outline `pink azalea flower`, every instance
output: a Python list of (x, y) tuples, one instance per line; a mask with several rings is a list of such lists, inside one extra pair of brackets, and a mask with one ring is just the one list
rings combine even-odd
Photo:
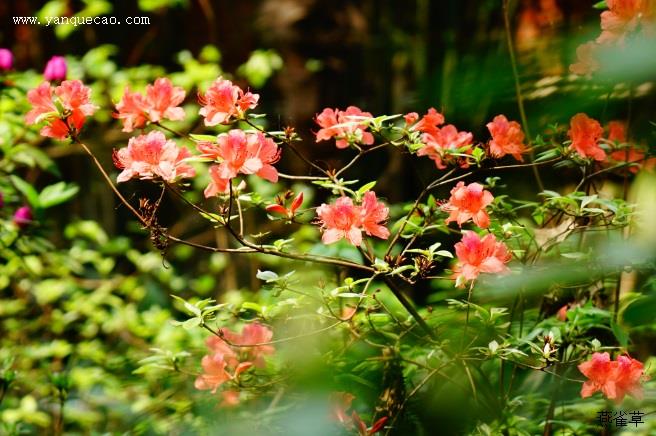
[(226, 133), (219, 135), (216, 144), (204, 142), (197, 145), (202, 154), (201, 156), (221, 161), (220, 165), (215, 165), (210, 168), (211, 183), (205, 191), (205, 196), (208, 197), (226, 192), (230, 180), (240, 174), (255, 174), (264, 179), (275, 183), (278, 179), (278, 172), (272, 164), (276, 163), (280, 157), (280, 150), (275, 142), (260, 132), (248, 134), (238, 129), (234, 129)]
[(404, 115), (404, 118), (406, 126), (409, 126), (416, 122), (419, 118), (419, 116), (417, 112), (411, 112)]
[(32, 109), (26, 114), (25, 118), (26, 124), (35, 124), (47, 118), (55, 117), (57, 114), (57, 109), (53, 101), (53, 88), (49, 82), (43, 82), (36, 88), (28, 91), (27, 96), (28, 102), (32, 105)]
[(500, 158), (508, 154), (512, 155), (517, 161), (523, 161), (521, 154), (527, 151), (524, 141), (525, 136), (521, 128), (520, 124), (515, 121), (508, 121), (504, 115), (498, 115), (491, 122), (486, 125), (493, 139), (489, 140), (490, 154), (496, 158)]
[[(443, 161), (447, 158), (447, 151), (456, 151), (471, 144), (473, 140), (473, 136), (471, 132), (460, 131), (460, 133), (454, 125), (447, 125), (441, 128), (435, 128), (434, 133), (424, 133), (422, 136), (422, 141), (425, 145), (417, 151), (417, 156), (426, 156), (435, 161), (436, 167), (439, 169), (447, 168)], [(461, 168), (467, 168), (469, 164), (461, 159)], [(461, 153), (467, 153), (469, 150), (461, 151)]]
[(67, 64), (65, 58), (61, 56), (52, 56), (50, 60), (47, 63), (43, 74), (46, 81), (62, 81), (66, 79), (67, 71)]
[(348, 147), (350, 142), (356, 142), (366, 145), (370, 145), (374, 143), (374, 138), (372, 134), (366, 131), (368, 127), (367, 120), (373, 118), (370, 112), (364, 112), (355, 106), (350, 106), (344, 111), (336, 109), (325, 108), (321, 113), (317, 115), (315, 121), (321, 128), (316, 134), (316, 142), (328, 140), (334, 137), (336, 140), (336, 147), (342, 149)]
[(130, 88), (126, 86), (123, 97), (116, 106), (117, 112), (112, 116), (123, 121), (123, 132), (130, 132), (137, 128), (143, 128), (148, 121), (156, 123), (164, 119), (175, 121), (183, 119), (185, 115), (184, 109), (178, 106), (183, 102), (186, 94), (183, 88), (174, 86), (168, 78), (157, 78), (154, 83), (146, 86), (145, 96), (137, 92), (130, 92)]
[(112, 115), (116, 118), (122, 120), (123, 124), (123, 132), (131, 132), (135, 129), (140, 129), (144, 127), (149, 119), (147, 114), (148, 110), (148, 106), (143, 95), (137, 92), (131, 92), (127, 85), (120, 101), (116, 105), (117, 112)]
[(226, 362), (221, 354), (215, 354), (213, 355), (207, 355), (202, 358), (201, 365), (203, 369), (203, 373), (196, 378), (194, 385), (197, 390), (210, 390), (214, 394), (221, 385), (227, 381), (232, 379), (232, 377), (226, 370)]
[[(239, 350), (248, 360), (252, 362), (254, 366), (261, 368), (265, 366), (264, 356), (271, 355), (275, 352), (275, 347), (271, 345), (265, 345), (272, 340), (273, 334), (272, 330), (259, 323), (255, 322), (246, 325), (243, 329), (241, 334), (237, 334), (226, 328), (222, 328), (222, 333), (227, 340), (233, 344), (240, 345)], [(242, 347), (251, 345), (253, 347)]]
[(589, 118), (586, 114), (580, 113), (572, 117), (568, 134), (572, 142), (570, 148), (576, 151), (581, 157), (586, 158), (591, 157), (598, 161), (602, 161), (606, 158), (606, 154), (603, 149), (599, 146), (599, 141), (603, 134), (603, 129), (597, 120)]
[(222, 398), (222, 402), (220, 403), (220, 407), (234, 407), (240, 404), (240, 392), (236, 390), (226, 390), (221, 393)]
[(462, 241), (454, 245), (458, 261), (454, 269), (457, 287), (463, 287), (465, 283), (476, 279), (480, 273), (505, 273), (509, 271), (506, 265), (511, 259), (511, 255), (503, 242), (498, 242), (493, 234), (488, 234), (481, 239), (475, 232), (469, 231), (463, 231)]
[(382, 202), (378, 202), (374, 191), (367, 191), (363, 196), (361, 208), (362, 222), (362, 227), (366, 234), (371, 236), (375, 236), (382, 239), (387, 239), (390, 235), (390, 231), (385, 226), (380, 224), (388, 219), (389, 209)]
[(12, 69), (13, 65), (13, 56), (12, 52), (8, 49), (4, 48), (0, 48), (0, 71), (7, 71)]
[(339, 197), (333, 205), (323, 204), (316, 210), (323, 231), (322, 242), (326, 244), (330, 244), (345, 238), (354, 246), (360, 246), (362, 242), (362, 231), (371, 236), (387, 239), (390, 234), (388, 229), (382, 223), (388, 219), (389, 210), (382, 202), (378, 202), (374, 191), (368, 191), (364, 194), (361, 206), (356, 206), (350, 197)]
[(644, 372), (642, 363), (627, 356), (619, 356), (616, 361), (611, 361), (608, 352), (602, 353), (594, 353), (590, 360), (579, 365), (578, 368), (588, 379), (583, 385), (581, 392), (581, 397), (586, 398), (599, 391), (608, 398), (614, 400), (618, 403), (622, 401), (625, 395), (628, 394), (637, 398), (642, 398), (642, 393), (641, 382), (646, 379)]
[(438, 134), (440, 125), (444, 124), (445, 120), (444, 116), (440, 113), (434, 108), (430, 108), (420, 121), (411, 128), (411, 130), (436, 135)]
[(66, 80), (56, 87), (54, 91), (55, 95), (57, 95), (64, 109), (73, 112), (79, 111), (78, 112), (85, 116), (91, 116), (99, 107), (90, 103), (90, 97), (91, 89), (87, 87), (79, 80)]
[(219, 77), (213, 83), (204, 95), (199, 95), (199, 101), (202, 107), (199, 112), (205, 119), (205, 126), (213, 126), (219, 124), (225, 124), (231, 121), (232, 117), (242, 117), (246, 110), (255, 108), (259, 99), (259, 95), (248, 92), (245, 93), (240, 87), (233, 85), (231, 81)]
[(588, 42), (579, 46), (576, 51), (577, 59), (577, 63), (571, 64), (569, 68), (571, 73), (578, 75), (585, 76), (592, 74), (600, 69), (600, 64), (596, 53), (599, 47), (595, 42)]
[(168, 78), (157, 78), (153, 85), (147, 85), (145, 98), (148, 109), (148, 117), (151, 122), (158, 122), (163, 119), (168, 119), (173, 121), (182, 120), (185, 116), (184, 108), (178, 107), (183, 101), (186, 94), (183, 88), (173, 85)]
[(317, 208), (316, 212), (319, 219), (324, 230), (322, 237), (322, 242), (326, 244), (331, 244), (345, 238), (354, 246), (360, 246), (362, 242), (361, 217), (361, 213), (358, 207), (354, 205), (352, 199), (348, 197), (339, 197), (333, 205), (323, 204)]
[(186, 148), (177, 146), (174, 141), (166, 139), (163, 133), (158, 131), (154, 131), (145, 135), (141, 135), (130, 139), (127, 147), (122, 148), (114, 153), (114, 160), (116, 167), (123, 170), (117, 178), (117, 182), (124, 182), (135, 177), (146, 179), (160, 178), (167, 182), (173, 182), (179, 178), (192, 177), (196, 174), (194, 169), (182, 160), (192, 155)]
[(493, 195), (488, 191), (484, 190), (483, 186), (477, 183), (473, 183), (466, 185), (461, 180), (451, 191), (451, 196), (448, 202), (442, 206), (443, 210), (449, 212), (450, 216), (446, 219), (446, 223), (456, 221), (459, 226), (471, 219), (476, 225), (482, 228), (488, 228), (490, 223), (489, 217), (485, 209), (494, 199)]

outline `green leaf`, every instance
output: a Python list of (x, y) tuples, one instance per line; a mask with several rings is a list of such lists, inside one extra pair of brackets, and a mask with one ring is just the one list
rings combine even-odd
[(73, 184), (67, 184), (64, 182), (61, 182), (45, 187), (41, 192), (38, 197), (41, 207), (45, 209), (65, 202), (69, 200), (77, 194), (79, 190), (79, 187)]
[(377, 182), (375, 180), (364, 185), (357, 190), (357, 196), (359, 197), (363, 195), (365, 193), (370, 190), (375, 186)]
[(218, 136), (214, 135), (196, 134), (189, 134), (189, 136), (192, 140), (200, 142), (216, 142)]
[(596, 9), (608, 9), (608, 5), (606, 0), (602, 0), (593, 5), (593, 8)]
[(39, 195), (32, 185), (15, 175), (11, 175), (10, 178), (12, 183), (18, 191), (22, 193), (25, 197), (30, 205), (35, 208), (40, 208)]
[(610, 327), (619, 343), (622, 348), (626, 348), (628, 345), (629, 336), (625, 329), (623, 328), (613, 320), (611, 319)]

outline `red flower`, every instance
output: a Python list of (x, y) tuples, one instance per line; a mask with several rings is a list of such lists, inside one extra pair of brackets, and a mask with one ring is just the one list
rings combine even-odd
[(603, 130), (598, 121), (590, 118), (585, 114), (580, 113), (571, 118), (570, 127), (568, 134), (572, 142), (570, 148), (576, 151), (581, 157), (586, 158), (590, 157), (598, 161), (602, 161), (606, 158), (606, 154), (603, 149), (599, 146), (599, 141), (603, 134)]
[(451, 191), (451, 196), (448, 202), (442, 206), (443, 210), (449, 212), (450, 216), (447, 218), (446, 223), (456, 221), (459, 226), (471, 219), (478, 227), (485, 228), (489, 227), (490, 222), (489, 217), (485, 209), (494, 199), (493, 195), (488, 191), (483, 189), (483, 186), (477, 183), (473, 183), (469, 185), (465, 185), (461, 180)]
[(388, 420), (387, 416), (381, 418), (375, 422), (369, 429), (366, 424), (361, 418), (356, 411), (352, 411), (350, 415), (347, 412), (351, 407), (352, 402), (355, 397), (352, 394), (344, 392), (335, 392), (330, 396), (331, 404), (331, 418), (343, 426), (348, 430), (355, 428), (359, 436), (370, 436), (374, 435), (380, 431)]
[(179, 178), (191, 177), (195, 176), (195, 171), (189, 164), (185, 163), (184, 159), (191, 156), (190, 152), (184, 147), (178, 147), (174, 141), (168, 140), (162, 132), (154, 131), (146, 135), (141, 135), (130, 139), (127, 147), (122, 148), (114, 153), (114, 162), (117, 167), (123, 170), (117, 178), (117, 182), (124, 182), (135, 177), (142, 179), (152, 179), (158, 177), (168, 182), (173, 182)]
[(616, 361), (611, 361), (608, 353), (594, 353), (590, 360), (579, 365), (578, 368), (588, 379), (583, 385), (581, 392), (582, 398), (586, 398), (599, 391), (608, 398), (614, 400), (618, 403), (622, 401), (625, 395), (628, 394), (637, 398), (642, 398), (642, 393), (641, 382), (646, 378), (643, 373), (643, 364), (640, 362), (627, 356), (619, 356)]
[(455, 244), (455, 250), (458, 260), (454, 270), (456, 281), (456, 286), (463, 287), (465, 283), (476, 279), (480, 273), (505, 273), (509, 271), (508, 267), (505, 264), (511, 260), (511, 255), (503, 242), (498, 242), (493, 234), (487, 234), (482, 240), (475, 232), (469, 231), (463, 231), (463, 236), (461, 242)]
[[(49, 124), (41, 129), (40, 135), (62, 140), (80, 130), (84, 124), (86, 117), (92, 115), (97, 108), (89, 99), (91, 90), (78, 80), (63, 82), (54, 89), (49, 82), (44, 82), (35, 89), (28, 91), (27, 97), (32, 106), (31, 110), (27, 113), (25, 119), (28, 124), (34, 124), (47, 119)], [(62, 109), (61, 114), (58, 109), (59, 105)]]
[(435, 135), (439, 130), (438, 126), (444, 124), (445, 120), (444, 116), (440, 113), (434, 108), (430, 108), (420, 121), (411, 128), (411, 130), (425, 133), (429, 133)]
[(515, 121), (508, 121), (504, 115), (498, 115), (491, 122), (486, 125), (493, 139), (489, 140), (490, 154), (496, 158), (500, 158), (508, 154), (512, 155), (517, 161), (523, 161), (521, 154), (527, 151), (526, 147), (523, 143), (525, 136), (521, 128), (520, 124)]
[(229, 123), (233, 117), (242, 117), (246, 110), (255, 108), (259, 99), (259, 95), (248, 92), (245, 93), (240, 87), (233, 85), (231, 81), (218, 77), (203, 96), (199, 94), (199, 102), (203, 106), (198, 113), (205, 118), (205, 126), (211, 126)]
[(364, 112), (355, 106), (350, 106), (344, 111), (327, 108), (317, 115), (315, 121), (321, 128), (316, 134), (316, 142), (330, 139), (334, 137), (336, 140), (336, 146), (341, 149), (348, 147), (349, 143), (361, 143), (365, 145), (372, 145), (375, 139), (371, 133), (366, 131), (368, 127), (366, 121), (372, 118), (371, 112)]
[(270, 213), (274, 213), (282, 215), (291, 220), (295, 215), (298, 209), (303, 203), (303, 192), (301, 192), (293, 199), (289, 208), (285, 207), (283, 203), (285, 199), (279, 199), (280, 203), (272, 204), (265, 207), (266, 211)]
[[(473, 137), (472, 133), (463, 131), (459, 132), (454, 125), (447, 125), (443, 127), (435, 129), (434, 133), (427, 132), (422, 135), (422, 141), (425, 145), (417, 151), (417, 156), (426, 156), (435, 161), (436, 168), (441, 169), (447, 168), (444, 162), (450, 159), (449, 153), (452, 152), (466, 153), (471, 152), (466, 147), (472, 144)], [(456, 159), (461, 161), (461, 167), (466, 168), (469, 166), (466, 160)]]
[(602, 33), (597, 39), (597, 43), (604, 44), (623, 43), (626, 34), (632, 31), (638, 26), (641, 16), (650, 0), (607, 0), (607, 4), (609, 9), (601, 13), (601, 23)]

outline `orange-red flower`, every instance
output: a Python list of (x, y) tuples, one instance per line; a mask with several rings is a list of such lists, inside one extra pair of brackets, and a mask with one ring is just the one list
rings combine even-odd
[[(434, 132), (429, 132), (422, 134), (422, 141), (425, 145), (418, 150), (417, 156), (427, 156), (434, 161), (437, 168), (442, 169), (446, 168), (445, 162), (451, 158), (449, 152), (458, 152), (462, 154), (467, 154), (472, 151), (467, 147), (471, 145), (473, 138), (472, 132), (458, 131), (454, 125), (449, 124), (441, 128), (435, 128)], [(455, 158), (461, 162), (460, 166), (466, 169), (469, 165), (467, 161), (462, 159)]]
[[(273, 213), (282, 215), (289, 219), (291, 219), (295, 216), (297, 211), (303, 202), (303, 192), (300, 192), (292, 201), (290, 206), (288, 209), (284, 204), (284, 198), (278, 198), (278, 203), (273, 204), (266, 206), (266, 212)], [(290, 191), (289, 196), (294, 195)]]
[(216, 393), (217, 389), (224, 383), (232, 378), (232, 377), (226, 370), (227, 363), (226, 362), (221, 354), (215, 354), (211, 355), (206, 355), (202, 358), (201, 365), (203, 369), (203, 373), (196, 378), (194, 385), (197, 390), (211, 390), (212, 393)]
[(485, 209), (494, 199), (493, 195), (488, 191), (484, 190), (483, 186), (477, 183), (473, 183), (466, 185), (461, 180), (451, 191), (451, 196), (448, 202), (442, 206), (443, 210), (449, 212), (450, 216), (446, 219), (446, 223), (456, 221), (459, 226), (471, 219), (476, 225), (482, 228), (488, 228), (490, 223), (489, 217)]
[(139, 129), (144, 127), (149, 119), (147, 115), (148, 107), (145, 99), (143, 95), (137, 92), (131, 92), (129, 87), (127, 85), (121, 99), (116, 105), (117, 112), (112, 115), (116, 118), (122, 120), (123, 124), (123, 132), (131, 132), (135, 129)]
[(498, 242), (493, 234), (488, 234), (481, 239), (475, 232), (469, 231), (463, 231), (463, 236), (461, 241), (454, 246), (458, 261), (454, 268), (454, 273), (456, 280), (456, 286), (463, 287), (465, 283), (476, 279), (480, 273), (505, 273), (509, 271), (506, 265), (511, 259), (511, 255), (503, 242)]
[(50, 123), (41, 129), (40, 135), (62, 140), (69, 136), (77, 133), (82, 127), (86, 118), (94, 113), (97, 107), (90, 102), (90, 94), (91, 90), (78, 80), (63, 81), (59, 86), (54, 88), (47, 82), (43, 82), (35, 89), (28, 91), (27, 98), (33, 108), (26, 115), (25, 119), (28, 124), (34, 124), (46, 120)]
[(273, 331), (269, 328), (259, 323), (255, 322), (246, 325), (243, 329), (241, 335), (233, 332), (226, 328), (221, 329), (222, 334), (230, 343), (238, 346), (237, 349), (243, 360), (247, 360), (253, 363), (254, 366), (261, 368), (265, 366), (264, 356), (271, 355), (275, 352), (275, 346), (266, 344), (272, 340), (273, 335)]
[(508, 154), (512, 155), (517, 161), (523, 161), (521, 154), (527, 151), (524, 141), (525, 136), (519, 123), (515, 121), (508, 121), (504, 115), (499, 115), (486, 125), (492, 137), (489, 143), (490, 154), (496, 158), (500, 158)]
[(607, 0), (608, 10), (601, 13), (601, 23), (602, 33), (597, 39), (597, 43), (604, 44), (622, 43), (628, 33), (636, 29), (649, 0)]
[(211, 126), (229, 123), (235, 117), (242, 117), (246, 110), (255, 108), (259, 99), (259, 95), (248, 92), (244, 92), (240, 87), (235, 85), (229, 80), (219, 77), (213, 83), (204, 95), (199, 95), (198, 99), (202, 107), (198, 113), (205, 118), (204, 122), (206, 126)]
[(216, 143), (202, 142), (197, 145), (202, 157), (209, 158), (219, 162), (219, 165), (213, 165), (210, 169), (211, 182), (205, 190), (205, 196), (209, 197), (224, 193), (229, 190), (228, 182), (239, 174), (255, 174), (264, 179), (275, 183), (278, 179), (278, 173), (273, 164), (280, 159), (280, 151), (276, 143), (261, 132), (253, 133), (246, 133), (241, 130), (234, 129), (226, 133), (218, 135)]
[(355, 205), (350, 197), (339, 197), (333, 205), (323, 204), (316, 210), (323, 231), (322, 242), (326, 244), (330, 244), (345, 238), (354, 246), (360, 246), (362, 242), (362, 231), (371, 236), (375, 236), (382, 239), (387, 239), (390, 235), (389, 231), (383, 224), (388, 218), (389, 210), (382, 202), (378, 202), (375, 193), (369, 190), (364, 194), (361, 206)]
[(360, 143), (366, 145), (371, 145), (374, 141), (373, 135), (367, 131), (368, 125), (366, 121), (372, 118), (371, 113), (363, 111), (355, 106), (350, 106), (344, 111), (336, 109), (325, 108), (321, 113), (317, 115), (315, 121), (321, 128), (316, 134), (316, 142), (327, 140), (334, 138), (336, 139), (336, 146), (341, 149), (348, 147), (350, 143)]
[[(419, 122), (412, 126), (411, 130), (435, 135), (438, 133), (440, 125), (444, 124), (445, 120), (444, 116), (440, 113), (434, 108), (429, 108), (429, 109)], [(415, 117), (418, 114), (414, 113)], [(406, 115), (406, 122), (408, 119)]]
[(195, 170), (183, 160), (191, 156), (190, 152), (184, 147), (178, 147), (174, 141), (166, 139), (163, 133), (158, 131), (154, 131), (145, 135), (141, 135), (130, 139), (127, 146), (114, 152), (114, 162), (117, 167), (123, 170), (117, 178), (117, 182), (124, 182), (134, 177), (142, 179), (153, 179), (158, 177), (168, 182), (173, 182), (179, 178), (191, 177), (195, 176)]
[(588, 117), (586, 114), (580, 113), (571, 118), (568, 134), (572, 142), (570, 148), (576, 151), (581, 157), (586, 158), (590, 157), (598, 161), (602, 161), (606, 158), (606, 154), (603, 149), (599, 146), (599, 141), (603, 134), (603, 129), (598, 121)]
[(353, 399), (356, 397), (351, 394), (344, 392), (335, 392), (330, 395), (331, 409), (330, 417), (348, 430), (356, 429), (358, 436), (370, 436), (374, 435), (380, 431), (388, 420), (387, 416), (381, 418), (374, 423), (370, 428), (365, 423), (354, 409), (349, 416), (348, 411), (351, 407)]
[(582, 398), (586, 398), (592, 395), (597, 391), (601, 391), (604, 396), (617, 402), (621, 402), (626, 394), (639, 398), (642, 398), (642, 391), (641, 384), (645, 377), (642, 363), (627, 356), (619, 356), (616, 361), (611, 361), (608, 352), (603, 353), (594, 353), (590, 360), (579, 365), (578, 368), (588, 379), (583, 385), (581, 392)]

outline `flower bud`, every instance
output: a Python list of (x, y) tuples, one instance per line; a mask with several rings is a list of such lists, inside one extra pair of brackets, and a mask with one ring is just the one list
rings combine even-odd
[(48, 62), (45, 68), (44, 72), (44, 76), (45, 80), (50, 81), (62, 81), (66, 79), (67, 71), (67, 66), (65, 58), (61, 56), (53, 56)]
[(8, 49), (4, 48), (0, 48), (0, 71), (7, 71), (12, 69), (13, 65), (13, 56), (12, 52)]
[(15, 225), (22, 229), (28, 226), (32, 222), (33, 218), (32, 212), (29, 206), (23, 206), (16, 210), (13, 217), (13, 221)]

